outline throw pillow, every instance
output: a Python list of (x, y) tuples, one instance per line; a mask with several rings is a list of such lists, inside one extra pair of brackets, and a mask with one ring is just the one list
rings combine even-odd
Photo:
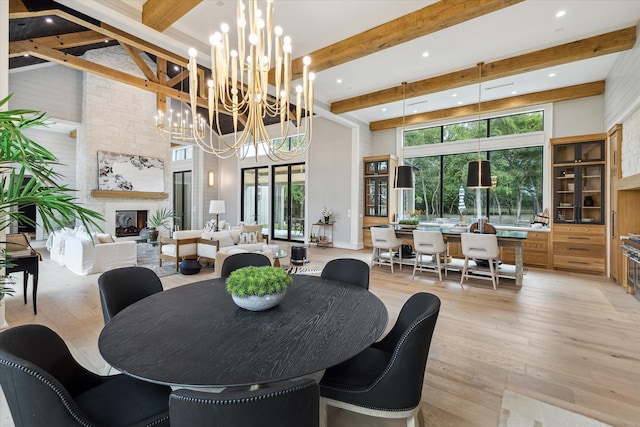
[(113, 236), (112, 238), (111, 234), (105, 233), (95, 233), (94, 238), (96, 239), (97, 243), (113, 243), (114, 241)]
[(209, 222), (208, 220), (204, 226), (204, 231), (211, 232), (215, 231), (216, 225), (216, 220), (214, 219), (210, 219)]
[(253, 244), (257, 243), (256, 233), (254, 232), (251, 232), (247, 233), (241, 233), (240, 236), (240, 244)]
[(251, 233), (251, 232), (255, 233), (257, 240), (257, 242), (261, 242), (263, 241), (262, 234), (262, 229), (263, 229), (262, 225), (243, 225), (242, 228), (242, 232), (245, 233)]
[(218, 232), (211, 233), (211, 239), (220, 241), (219, 242), (219, 247), (223, 247), (232, 246), (235, 244), (233, 240), (229, 231), (220, 231)]

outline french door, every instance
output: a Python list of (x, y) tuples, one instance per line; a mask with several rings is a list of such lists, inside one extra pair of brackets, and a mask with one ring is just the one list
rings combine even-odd
[(249, 223), (262, 224), (265, 228), (268, 224), (269, 183), (268, 172), (268, 167), (261, 167), (242, 169), (241, 221)]
[(273, 166), (272, 180), (273, 196), (272, 204), (273, 208), (272, 222), (273, 238), (292, 241), (304, 241), (305, 229), (305, 211), (306, 167), (304, 163), (287, 165)]
[(191, 220), (192, 214), (191, 210), (192, 202), (192, 172), (190, 171), (173, 172), (173, 192), (174, 196), (173, 205), (173, 210), (175, 215), (174, 224), (176, 226), (181, 230), (187, 230), (191, 229)]

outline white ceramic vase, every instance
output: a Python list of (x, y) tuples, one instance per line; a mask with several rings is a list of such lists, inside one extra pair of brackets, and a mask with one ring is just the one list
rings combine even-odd
[(261, 311), (269, 309), (279, 304), (286, 294), (286, 290), (282, 292), (277, 294), (270, 294), (262, 296), (256, 296), (240, 297), (232, 294), (232, 299), (238, 306), (247, 310), (254, 311)]

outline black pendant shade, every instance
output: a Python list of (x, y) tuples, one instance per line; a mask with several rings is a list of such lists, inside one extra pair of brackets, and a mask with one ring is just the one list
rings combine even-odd
[(470, 188), (491, 188), (492, 184), (491, 182), (491, 178), (490, 161), (486, 160), (478, 160), (469, 162), (468, 166), (467, 187)]
[(414, 188), (413, 167), (404, 165), (406, 166), (397, 166), (395, 175), (394, 186), (395, 189), (405, 189), (409, 190)]

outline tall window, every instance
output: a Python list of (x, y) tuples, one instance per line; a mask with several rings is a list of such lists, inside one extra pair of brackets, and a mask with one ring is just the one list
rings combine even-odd
[[(404, 200), (403, 210), (420, 210), (424, 212), (423, 220), (434, 221), (438, 218), (447, 218), (469, 223), (477, 216), (476, 205), (476, 191), (466, 189), (467, 163), (477, 158), (477, 152), (472, 150), (469, 142), (477, 138), (488, 138), (541, 131), (543, 127), (543, 111), (536, 111), (527, 113), (483, 119), (478, 127), (478, 121), (463, 122), (404, 131), (405, 147), (425, 146), (418, 152), (425, 153), (437, 151), (433, 154), (406, 158), (405, 163), (414, 167), (416, 180), (413, 200)], [(492, 177), (495, 184), (492, 188), (481, 191), (482, 214), (487, 216), (490, 222), (497, 225), (529, 225), (534, 215), (543, 210), (543, 149), (542, 145), (506, 148), (502, 137), (502, 145), (482, 152), (482, 157), (491, 160)], [(456, 144), (464, 141), (468, 144), (460, 145), (465, 148), (452, 154), (451, 148), (444, 154), (437, 154), (442, 144)], [(492, 147), (491, 141), (483, 142), (484, 147)], [(413, 193), (405, 191), (405, 197)]]

